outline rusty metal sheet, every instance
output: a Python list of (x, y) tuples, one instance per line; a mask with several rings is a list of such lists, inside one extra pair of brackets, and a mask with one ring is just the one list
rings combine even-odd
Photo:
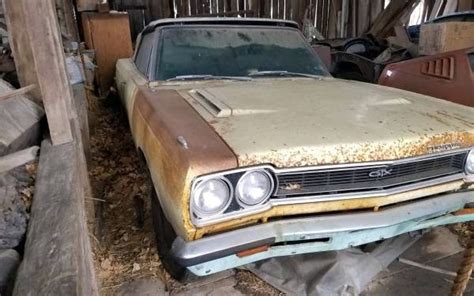
[(378, 84), (398, 88), (443, 99), (468, 106), (474, 107), (474, 68), (471, 68), (469, 57), (468, 55), (474, 55), (474, 48), (470, 48), (441, 54), (416, 58), (409, 60), (388, 65), (384, 70), (379, 79)]

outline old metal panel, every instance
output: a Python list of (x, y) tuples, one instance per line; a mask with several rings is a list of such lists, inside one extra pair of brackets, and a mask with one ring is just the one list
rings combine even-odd
[[(175, 90), (155, 90), (144, 87), (140, 87), (136, 95), (132, 117), (132, 130), (136, 143), (143, 151), (162, 206), (167, 217), (179, 235), (188, 239), (192, 237), (193, 226), (191, 224), (189, 214), (189, 197), (191, 181), (197, 176), (212, 172), (234, 168), (237, 166), (236, 158), (229, 148), (207, 124)], [(178, 142), (178, 137), (183, 137), (188, 144), (185, 148)]]
[(385, 88), (357, 82), (325, 78), (318, 81), (307, 79), (263, 79), (245, 83), (245, 87), (238, 83), (229, 83), (218, 86), (208, 86), (198, 83), (187, 86), (197, 90), (204, 89), (213, 95), (209, 100), (218, 100), (231, 109), (231, 117), (215, 117), (204, 109), (197, 107), (198, 103), (190, 96), (185, 96), (212, 126), (238, 156), (239, 166), (245, 166), (265, 163), (274, 165), (280, 168), (399, 159), (428, 154), (439, 145), (450, 144), (454, 147), (465, 148), (474, 146), (474, 110), (432, 98), (398, 90)]
[[(448, 100), (457, 103), (469, 106), (474, 107), (474, 69), (471, 69), (468, 54), (474, 55), (474, 48), (471, 48), (437, 55), (417, 58), (406, 61), (391, 64), (386, 67), (379, 79), (379, 84), (407, 90)], [(456, 114), (450, 114), (443, 117), (456, 117)], [(438, 111), (441, 115), (446, 112)], [(474, 116), (471, 114), (471, 123)]]

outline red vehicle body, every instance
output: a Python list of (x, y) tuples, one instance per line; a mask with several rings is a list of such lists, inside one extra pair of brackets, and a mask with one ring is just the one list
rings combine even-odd
[(393, 87), (427, 95), (474, 107), (474, 48), (470, 48), (431, 56), (426, 56), (387, 65), (380, 77), (378, 83), (382, 85)]

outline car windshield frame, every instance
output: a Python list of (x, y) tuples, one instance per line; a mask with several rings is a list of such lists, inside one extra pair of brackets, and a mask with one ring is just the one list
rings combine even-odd
[[(292, 27), (278, 26), (250, 25), (241, 24), (243, 25), (215, 24), (193, 24), (191, 25), (170, 25), (156, 28), (155, 31), (147, 34), (155, 34), (155, 46), (152, 55), (154, 58), (150, 59), (149, 76), (150, 80), (156, 82), (165, 82), (170, 79), (165, 79), (159, 80), (158, 77), (159, 66), (161, 61), (161, 55), (163, 43), (162, 42), (163, 34), (164, 30), (172, 29), (195, 28), (199, 29), (204, 28), (211, 28), (213, 29), (218, 28), (227, 29), (229, 28), (242, 30), (245, 29), (269, 29), (290, 31), (294, 32), (300, 36), (302, 41), (302, 45), (307, 49), (308, 53), (312, 55), (318, 61), (321, 72), (321, 75), (315, 75), (313, 76), (326, 77), (332, 77), (326, 66), (311, 46), (309, 42), (308, 43), (300, 30)], [(306, 78), (301, 75), (292, 76), (290, 75), (275, 76), (273, 75), (269, 78), (287, 77), (291, 76), (293, 78)], [(236, 76), (241, 77), (257, 78), (258, 77), (244, 76)], [(220, 77), (216, 75), (216, 80)], [(200, 79), (193, 79), (198, 81)], [(211, 80), (209, 78), (205, 80)]]

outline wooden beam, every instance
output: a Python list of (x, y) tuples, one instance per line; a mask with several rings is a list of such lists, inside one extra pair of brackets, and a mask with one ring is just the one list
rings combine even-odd
[(64, 19), (64, 24), (65, 34), (68, 38), (69, 40), (76, 41), (80, 41), (79, 38), (77, 23), (74, 17), (74, 6), (72, 2), (72, 0), (61, 0), (60, 3), (62, 7), (62, 12)]
[(209, 14), (200, 14), (192, 16), (193, 17), (206, 17), (225, 16), (231, 16), (242, 15), (246, 14), (248, 16), (253, 16), (255, 11), (253, 10), (239, 10), (237, 11), (229, 11)]
[(429, 20), (431, 20), (435, 18), (439, 15), (442, 5), (444, 1), (445, 0), (436, 0), (434, 5), (431, 11), (429, 18)]
[(0, 173), (3, 173), (25, 164), (36, 159), (38, 155), (39, 150), (39, 146), (34, 146), (0, 157)]
[(333, 1), (330, 1), (329, 24), (328, 33), (326, 37), (329, 39), (337, 38), (338, 36), (337, 32), (338, 22), (339, 1), (335, 0), (331, 0)]
[(340, 27), (341, 27), (340, 36), (338, 37), (342, 38), (346, 38), (349, 36), (347, 35), (348, 29), (349, 9), (349, 0), (342, 0), (341, 20)]
[(58, 145), (72, 141), (72, 134), (70, 122), (74, 112), (72, 92), (66, 68), (64, 51), (59, 33), (57, 18), (52, 1), (42, 1), (38, 3), (34, 0), (15, 0), (23, 2), (27, 29), (30, 42), (32, 46), (33, 56), (39, 86), (41, 90), (44, 105), (53, 145)]
[[(3, 7), (5, 14), (5, 18), (9, 34), (9, 41), (14, 59), (19, 81), (21, 86), (38, 85), (35, 66), (33, 59), (33, 55), (28, 36), (27, 31), (25, 28), (25, 16), (22, 9), (22, 5), (16, 0), (3, 0)], [(41, 104), (41, 92), (38, 87), (30, 92), (35, 102)]]
[(11, 92), (5, 93), (0, 95), (0, 102), (2, 101), (16, 96), (23, 95), (31, 91), (36, 88), (36, 85), (32, 84), (15, 90), (9, 91)]
[(93, 265), (91, 248), (86, 221), (85, 204), (86, 193), (83, 184), (85, 175), (81, 150), (77, 141), (70, 142), (63, 145), (52, 146), (50, 142), (46, 140), (42, 142), (37, 174), (34, 197), (26, 238), (24, 255), (23, 260), (18, 271), (13, 295), (64, 295), (93, 296), (99, 295)]
[(443, 15), (446, 15), (451, 14), (455, 12), (458, 6), (458, 0), (447, 0), (446, 3), (445, 7), (443, 11)]
[[(24, 73), (30, 71), (29, 75), (34, 75), (32, 79), (39, 86), (53, 144), (57, 145), (73, 141), (70, 120), (75, 112), (72, 102), (72, 93), (66, 69), (64, 52), (61, 40), (56, 12), (52, 1), (18, 0), (3, 0), (9, 20), (9, 29), (13, 28), (9, 35), (16, 48), (29, 48), (27, 56), (16, 55), (14, 60), (25, 67), (16, 70)], [(24, 22), (20, 24), (13, 18), (17, 17)], [(15, 26), (19, 26), (22, 30), (16, 30)]]
[[(382, 0), (371, 0), (370, 3), (370, 24), (372, 25), (379, 16), (384, 10), (384, 1)], [(400, 0), (396, 0), (398, 1)]]
[(397, 24), (402, 16), (404, 16), (407, 11), (413, 9), (414, 4), (420, 0), (399, 0), (397, 1), (391, 1), (385, 10), (382, 11), (374, 22), (369, 32), (368, 33), (379, 39), (384, 38), (389, 31)]
[(357, 34), (360, 35), (364, 33), (369, 29), (370, 23), (370, 0), (359, 0), (358, 15), (357, 30)]

